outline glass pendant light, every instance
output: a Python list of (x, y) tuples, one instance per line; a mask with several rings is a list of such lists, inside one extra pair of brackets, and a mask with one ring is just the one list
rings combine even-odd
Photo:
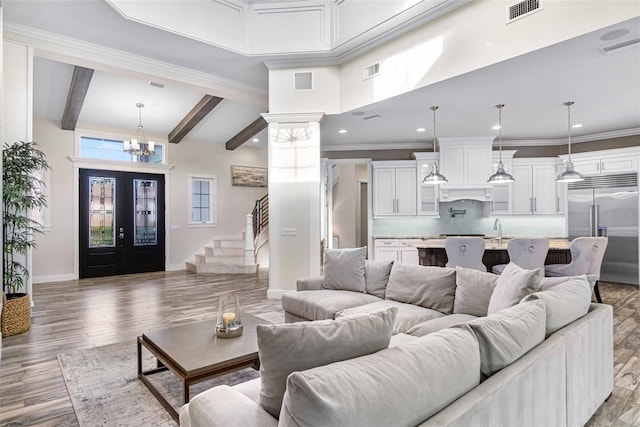
[(499, 112), (499, 162), (497, 170), (494, 174), (489, 177), (488, 182), (494, 184), (498, 184), (514, 182), (515, 180), (512, 175), (506, 172), (503, 165), (502, 160), (502, 149), (501, 132), (502, 128), (501, 119), (501, 111), (505, 104), (499, 104), (495, 106)]
[(584, 180), (583, 175), (574, 169), (574, 165), (571, 159), (571, 121), (570, 108), (574, 103), (573, 101), (569, 101), (564, 103), (565, 106), (567, 106), (568, 116), (568, 159), (565, 163), (565, 168), (563, 172), (556, 178), (556, 182), (576, 182)]
[(433, 112), (433, 121), (434, 137), (433, 141), (434, 153), (434, 161), (432, 171), (423, 179), (423, 183), (427, 184), (434, 185), (442, 184), (448, 182), (447, 178), (443, 175), (439, 173), (439, 160), (437, 152), (436, 139), (436, 120), (435, 118), (436, 110), (440, 107), (436, 106), (431, 106), (430, 108)]

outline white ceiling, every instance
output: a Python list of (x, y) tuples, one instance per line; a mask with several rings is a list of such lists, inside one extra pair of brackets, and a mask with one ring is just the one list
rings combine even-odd
[[(566, 137), (567, 127), (565, 100), (576, 101), (572, 110), (573, 122), (583, 123), (584, 127), (571, 131), (574, 136), (591, 135), (640, 127), (640, 43), (631, 48), (603, 56), (598, 48), (640, 37), (640, 17), (608, 28), (359, 109), (365, 116), (355, 116), (350, 112), (325, 117), (321, 127), (322, 145), (342, 148), (416, 144), (431, 142), (433, 131), (430, 105), (440, 105), (437, 115), (438, 136), (476, 136), (497, 134), (490, 127), (498, 122), (495, 104), (503, 102), (503, 140), (515, 140), (524, 145), (551, 139), (559, 143)], [(262, 61), (267, 58), (246, 57), (123, 19), (101, 0), (71, 1), (28, 1), (4, 0), (4, 21), (28, 26), (224, 77), (265, 91), (267, 85), (267, 70)], [(135, 130), (137, 122), (136, 102), (144, 102), (143, 123), (149, 135), (166, 135), (205, 94), (168, 86), (162, 89), (148, 86), (146, 81), (95, 71), (79, 120), (78, 127), (103, 127)], [(34, 64), (34, 116), (60, 121), (74, 66), (36, 57)], [(265, 111), (259, 107), (224, 99), (187, 137), (224, 143)], [(622, 29), (622, 37), (602, 41), (601, 36)], [(361, 119), (376, 114), (381, 115), (381, 119), (366, 121)], [(415, 132), (418, 127), (427, 128), (425, 133)], [(338, 134), (338, 129), (348, 129), (347, 134)]]

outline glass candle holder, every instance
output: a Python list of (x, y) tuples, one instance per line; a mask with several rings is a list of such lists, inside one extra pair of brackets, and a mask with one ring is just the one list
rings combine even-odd
[(232, 338), (241, 336), (243, 332), (243, 328), (240, 309), (239, 298), (237, 295), (225, 295), (220, 298), (216, 327), (216, 336), (222, 338)]

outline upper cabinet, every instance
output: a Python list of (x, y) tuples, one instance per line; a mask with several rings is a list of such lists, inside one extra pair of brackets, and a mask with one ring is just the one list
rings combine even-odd
[(432, 172), (434, 159), (435, 157), (433, 153), (415, 153), (412, 155), (416, 158), (417, 168), (417, 188), (418, 192), (417, 199), (417, 214), (424, 216), (435, 216), (439, 215), (439, 185), (424, 184), (423, 179)]
[(558, 162), (558, 158), (542, 158), (538, 159), (530, 158), (517, 158), (512, 160), (512, 169), (511, 173), (515, 179), (512, 189), (513, 198), (512, 205), (512, 214), (536, 215), (543, 214), (547, 215), (552, 214), (558, 214), (560, 209), (556, 182)]
[(457, 200), (465, 198), (486, 201), (491, 201), (491, 185), (486, 182), (492, 172), (492, 145), (494, 137), (480, 137), (464, 138), (442, 137), (437, 139), (440, 145), (440, 171), (449, 181), (441, 186), (441, 201)]
[(417, 213), (417, 184), (416, 161), (372, 161), (373, 171), (373, 211), (374, 217), (387, 216), (415, 216)]
[[(512, 195), (513, 183), (507, 183), (503, 184), (492, 184), (493, 189), (492, 194), (492, 198), (490, 208), (491, 215), (508, 215), (512, 213)], [(502, 150), (502, 161), (504, 168), (507, 173), (512, 173), (512, 160), (513, 156), (516, 152), (516, 150)], [(500, 159), (500, 153), (497, 151), (493, 151), (492, 158), (493, 162), (492, 169), (492, 173), (496, 173)]]
[[(640, 148), (636, 147), (607, 150), (575, 154), (572, 154), (572, 159), (576, 170), (584, 175), (611, 174), (634, 172), (638, 172), (638, 157), (640, 153)], [(560, 156), (563, 161), (567, 161), (568, 155)]]

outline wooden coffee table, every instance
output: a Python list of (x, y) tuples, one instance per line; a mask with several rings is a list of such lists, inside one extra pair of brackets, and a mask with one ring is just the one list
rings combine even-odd
[[(164, 371), (169, 370), (182, 380), (184, 403), (189, 403), (189, 386), (216, 376), (248, 367), (259, 369), (260, 364), (258, 354), (256, 325), (261, 324), (269, 324), (270, 322), (242, 312), (244, 331), (241, 337), (226, 339), (217, 338), (215, 334), (215, 320), (210, 320), (147, 332), (137, 338), (137, 351), (138, 377), (147, 387), (174, 419), (178, 422), (179, 416), (177, 411), (150, 381), (147, 376)], [(157, 358), (157, 369), (142, 372), (142, 345)]]

